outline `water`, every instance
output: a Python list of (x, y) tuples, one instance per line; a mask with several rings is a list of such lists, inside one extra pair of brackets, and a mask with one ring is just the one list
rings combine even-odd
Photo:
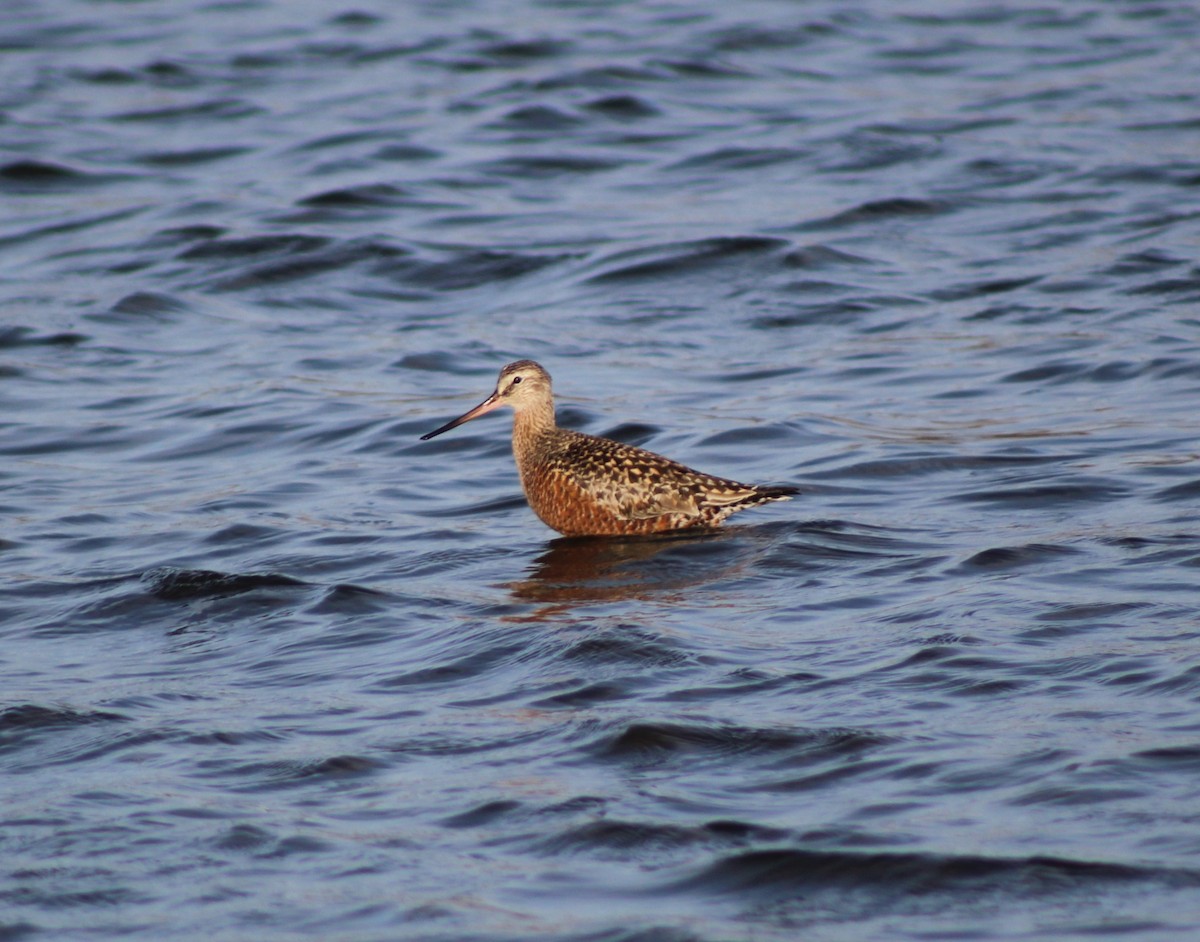
[[(564, 940), (1181, 939), (1200, 931), (1200, 658), (1197, 654), (1200, 128), (1194, 40), (1200, 16), (1190, 4), (594, 3), (94, 3), (16, 0), (0, 24), (0, 507), (0, 939)], [(641, 444), (715, 474), (802, 487), (802, 498), (740, 515), (721, 534), (643, 542), (557, 540), (524, 505), (509, 452), (507, 418), (491, 415), (426, 444), (416, 439), (489, 394), (499, 365), (533, 356), (554, 374), (563, 424)]]

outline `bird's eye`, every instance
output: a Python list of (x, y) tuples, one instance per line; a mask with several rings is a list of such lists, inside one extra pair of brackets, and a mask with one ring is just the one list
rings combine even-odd
[(522, 382), (522, 376), (515, 376), (512, 381), (511, 386), (514, 386)]

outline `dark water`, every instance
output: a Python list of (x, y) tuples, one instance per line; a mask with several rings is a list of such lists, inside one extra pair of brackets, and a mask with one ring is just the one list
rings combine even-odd
[[(533, 3), (103, 2), (12, 0), (0, 36), (0, 938), (576, 940), (1184, 939), (1200, 934), (1200, 115), (1195, 6), (1183, 3)], [(555, 374), (563, 423), (645, 445), (713, 473), (803, 487), (802, 499), (745, 514), (719, 535), (647, 542), (559, 541), (524, 506), (508, 449), (508, 419), (492, 416), (426, 444), (416, 438), (488, 394), (500, 364), (527, 355)]]

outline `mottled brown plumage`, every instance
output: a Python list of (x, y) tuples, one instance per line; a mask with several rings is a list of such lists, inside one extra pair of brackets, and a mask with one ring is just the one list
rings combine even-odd
[(535, 361), (521, 359), (502, 368), (493, 394), (469, 412), (422, 437), (424, 441), (504, 405), (514, 408), (513, 450), (523, 489), (534, 512), (549, 526), (567, 536), (631, 535), (718, 526), (732, 513), (770, 501), (790, 499), (796, 488), (753, 486), (701, 473), (657, 454), (636, 447), (556, 426), (550, 375)]

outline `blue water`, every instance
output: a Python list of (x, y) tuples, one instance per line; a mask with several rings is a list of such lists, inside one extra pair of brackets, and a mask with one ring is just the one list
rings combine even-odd
[[(682, 941), (687, 940), (1184, 939), (1200, 933), (1200, 460), (1200, 88), (1194, 76), (1200, 13), (1190, 4), (597, 3), (99, 3), (15, 0), (0, 28), (0, 939)], [(422, 443), (418, 438), (487, 396), (501, 364), (534, 357), (554, 375), (561, 424), (635, 443), (720, 476), (801, 487), (800, 498), (738, 515), (722, 532), (662, 540), (562, 541), (535, 518), (521, 496), (502, 413)]]

